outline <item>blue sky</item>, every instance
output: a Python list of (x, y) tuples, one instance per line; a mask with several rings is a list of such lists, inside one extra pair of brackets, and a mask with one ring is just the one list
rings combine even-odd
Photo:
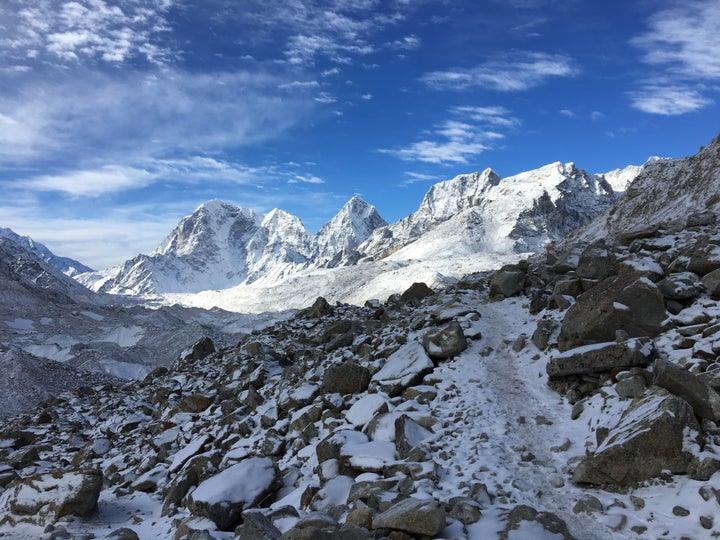
[(644, 162), (650, 155), (681, 157), (695, 152), (719, 133), (720, 1), (446, 0), (205, 0), (5, 0), (0, 7), (0, 224), (46, 243), (53, 251), (100, 268), (153, 249), (174, 226), (206, 199), (219, 198), (265, 213), (276, 206), (297, 215), (314, 232), (357, 192), (392, 222), (414, 211), (431, 183), (490, 167), (504, 177), (555, 161), (571, 161), (593, 173)]

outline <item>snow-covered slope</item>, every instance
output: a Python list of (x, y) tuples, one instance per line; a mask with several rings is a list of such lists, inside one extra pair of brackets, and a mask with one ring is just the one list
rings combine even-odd
[(75, 260), (70, 258), (57, 256), (48, 249), (44, 244), (35, 241), (28, 236), (18, 234), (8, 228), (4, 228), (0, 227), (0, 237), (6, 238), (14, 242), (26, 250), (34, 254), (39, 258), (58, 270), (67, 275), (72, 277), (81, 273), (91, 272), (92, 269)]

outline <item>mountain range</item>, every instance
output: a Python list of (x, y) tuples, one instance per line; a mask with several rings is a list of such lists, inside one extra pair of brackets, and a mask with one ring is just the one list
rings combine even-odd
[(490, 169), (478, 173), (462, 175), (432, 186), (415, 212), (393, 224), (387, 224), (375, 208), (357, 195), (350, 199), (335, 216), (314, 235), (307, 231), (299, 218), (276, 208), (262, 218), (251, 210), (217, 200), (204, 203), (191, 215), (185, 218), (152, 253), (139, 255), (117, 267), (76, 276), (79, 281), (95, 291), (115, 294), (138, 295), (189, 294), (249, 285), (270, 287), (320, 269), (343, 267), (383, 260), (412, 260), (446, 256), (450, 252), (508, 256), (537, 251), (550, 241), (561, 238), (613, 204), (619, 195), (618, 188), (641, 169), (636, 166), (610, 175), (613, 185), (602, 175), (591, 175), (572, 164), (556, 162), (535, 170), (504, 178)]

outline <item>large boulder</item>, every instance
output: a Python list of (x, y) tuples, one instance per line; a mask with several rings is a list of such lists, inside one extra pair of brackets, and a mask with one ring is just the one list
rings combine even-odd
[(322, 387), (323, 391), (329, 393), (338, 393), (343, 395), (350, 394), (356, 394), (367, 390), (370, 380), (370, 371), (365, 367), (353, 362), (341, 362), (332, 365), (324, 372)]
[(490, 296), (497, 298), (506, 298), (511, 297), (519, 293), (525, 288), (527, 277), (527, 266), (521, 264), (517, 265), (505, 265), (494, 273), (490, 280)]
[(423, 346), (429, 357), (435, 360), (444, 360), (449, 359), (464, 351), (468, 346), (463, 330), (458, 322), (453, 321), (435, 330), (430, 331), (423, 336)]
[(433, 537), (440, 533), (446, 526), (446, 513), (443, 507), (434, 500), (423, 500), (411, 497), (393, 505), (385, 511), (374, 517), (372, 523), (372, 529), (390, 529), (397, 530), (412, 534)]
[(4, 493), (0, 503), (0, 509), (15, 515), (24, 521), (30, 521), (41, 525), (53, 523), (63, 516), (72, 515), (80, 517), (88, 516), (97, 510), (97, 502), (102, 488), (103, 478), (102, 471), (95, 469), (64, 472), (60, 471), (31, 475), (18, 482)]
[(654, 337), (660, 333), (667, 315), (663, 296), (656, 285), (646, 277), (630, 281), (615, 277), (603, 281), (580, 296), (577, 302), (571, 306), (564, 317), (558, 342), (558, 348), (562, 351), (585, 345), (613, 341), (618, 330), (622, 330), (632, 337), (647, 336)]
[(720, 299), (720, 268), (709, 273), (702, 277), (702, 283), (705, 288), (710, 296), (714, 299)]
[(579, 258), (576, 270), (577, 277), (594, 280), (602, 280), (618, 274), (618, 263), (615, 256), (608, 250), (603, 241), (589, 245), (583, 252)]
[(666, 299), (679, 301), (683, 301), (695, 298), (699, 295), (700, 291), (697, 285), (698, 278), (695, 274), (688, 272), (672, 273), (657, 284), (660, 291)]
[(222, 530), (231, 530), (242, 521), (242, 514), (243, 510), (256, 506), (277, 488), (280, 481), (279, 469), (270, 458), (260, 457), (253, 457), (244, 460), (226, 469), (202, 482), (188, 497), (188, 509), (195, 515), (209, 518)]
[(372, 381), (378, 384), (382, 390), (391, 396), (399, 395), (404, 389), (420, 382), (423, 376), (431, 371), (434, 365), (421, 344), (415, 341), (410, 341), (403, 345), (388, 358), (382, 368), (372, 376)]
[(640, 482), (658, 476), (664, 471), (675, 473), (686, 473), (693, 457), (687, 445), (699, 438), (699, 426), (692, 409), (686, 401), (660, 388), (656, 388), (641, 399), (634, 401), (623, 414), (619, 422), (594, 452), (583, 459), (573, 474), (573, 483), (622, 486)]
[(435, 294), (434, 291), (423, 282), (415, 282), (406, 290), (400, 295), (400, 302), (406, 304), (414, 306), (419, 306), (424, 299)]
[(701, 418), (705, 418), (720, 423), (720, 395), (706, 383), (688, 371), (666, 360), (657, 359), (654, 366), (654, 383), (685, 399), (692, 407), (696, 415)]
[(633, 338), (621, 343), (614, 342), (604, 343), (582, 347), (578, 349), (572, 349), (550, 359), (546, 367), (547, 374), (551, 377), (589, 374), (633, 367), (645, 367), (657, 357), (657, 350), (652, 338)]

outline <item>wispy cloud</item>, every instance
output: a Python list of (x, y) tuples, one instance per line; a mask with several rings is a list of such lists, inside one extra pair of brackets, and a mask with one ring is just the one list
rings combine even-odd
[(379, 149), (380, 152), (394, 156), (405, 161), (415, 161), (436, 164), (467, 164), (471, 158), (478, 155), (491, 148), (493, 143), (506, 136), (498, 130), (502, 128), (507, 129), (519, 125), (519, 120), (511, 116), (508, 110), (502, 107), (482, 107), (462, 106), (449, 109), (450, 118), (434, 126), (430, 136), (404, 147), (392, 149)]
[(324, 180), (314, 175), (307, 174), (305, 175), (297, 175), (290, 179), (288, 183), (296, 183), (317, 184), (325, 184)]
[(575, 112), (569, 109), (560, 109), (559, 114), (568, 118), (574, 118), (577, 116)]
[(556, 77), (570, 77), (576, 75), (579, 71), (570, 57), (560, 54), (550, 54), (542, 52), (513, 52), (471, 68), (455, 68), (447, 70), (427, 73), (421, 77), (421, 81), (431, 88), (442, 90), (464, 90), (478, 87), (503, 92), (523, 91), (541, 85), (549, 79)]
[(706, 83), (715, 83), (720, 80), (720, 32), (720, 0), (703, 0), (695, 2), (683, 3), (657, 13), (648, 20), (648, 30), (631, 40), (631, 44), (643, 51), (642, 61), (654, 70), (646, 79), (640, 82), (637, 89), (628, 93), (632, 106), (646, 113), (665, 115), (679, 115), (699, 110), (713, 103), (707, 92)]
[(85, 60), (117, 63), (132, 59), (140, 59), (153, 64), (163, 64), (175, 54), (163, 44), (163, 35), (169, 30), (165, 16), (174, 2), (170, 0), (149, 3), (139, 0), (127, 0), (120, 6), (101, 0), (75, 1), (56, 0), (9, 0), (10, 7), (2, 11), (8, 20), (3, 29), (3, 35), (0, 39), (0, 48), (20, 62), (28, 58), (40, 58), (53, 63), (74, 63)]

